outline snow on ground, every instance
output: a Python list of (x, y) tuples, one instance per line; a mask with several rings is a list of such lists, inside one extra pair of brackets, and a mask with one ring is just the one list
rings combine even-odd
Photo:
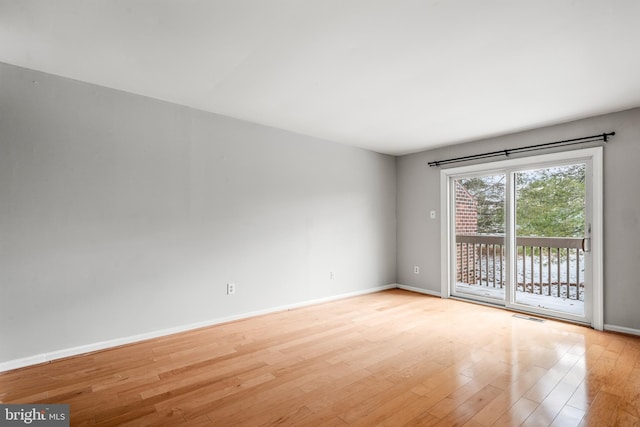
[[(520, 291), (516, 291), (516, 302), (523, 305), (577, 315), (584, 316), (584, 302), (579, 300), (570, 299), (552, 296), (527, 293)], [(505, 289), (474, 285), (458, 282), (456, 285), (456, 292), (485, 297), (500, 300), (505, 300)]]
[[(529, 287), (532, 282), (537, 283), (547, 284), (551, 282), (551, 293), (557, 295), (557, 282), (561, 283), (560, 295), (566, 298), (567, 286), (567, 282), (573, 284), (569, 290), (571, 298), (575, 298), (576, 287), (575, 284), (584, 282), (585, 268), (584, 257), (581, 253), (579, 260), (572, 255), (568, 269), (564, 259), (559, 268), (556, 260), (551, 262), (551, 277), (549, 277), (549, 260), (548, 256), (543, 257), (543, 267), (541, 272), (539, 267), (540, 263), (540, 256), (534, 256), (534, 268), (532, 272), (530, 262), (526, 263), (525, 273), (523, 275), (523, 257), (518, 255), (516, 266), (517, 281), (519, 284), (526, 283)], [(487, 257), (484, 253), (478, 260), (475, 268), (476, 280), (482, 285), (487, 286), (488, 281), (490, 287), (494, 277), (498, 283), (502, 277), (506, 277), (505, 259), (497, 256), (495, 262), (491, 256)], [(581, 287), (580, 292), (580, 299), (583, 299), (583, 290)], [(577, 271), (578, 262), (579, 261), (579, 271)], [(531, 259), (530, 255), (527, 260)]]

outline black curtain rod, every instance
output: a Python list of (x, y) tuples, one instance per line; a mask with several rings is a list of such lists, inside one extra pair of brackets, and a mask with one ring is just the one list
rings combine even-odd
[(565, 140), (510, 149), (501, 150), (479, 154), (460, 157), (430, 162), (428, 164), (430, 167), (472, 160), (503, 156), (508, 156), (514, 153), (520, 153), (541, 150), (561, 146), (567, 146), (591, 142), (600, 141), (608, 142), (608, 138), (615, 135), (615, 132), (609, 132), (591, 136)]

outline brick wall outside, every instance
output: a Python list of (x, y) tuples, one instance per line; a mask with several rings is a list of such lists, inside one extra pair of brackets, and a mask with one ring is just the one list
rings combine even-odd
[[(478, 226), (477, 222), (478, 218), (477, 201), (457, 180), (455, 183), (455, 195), (456, 199), (455, 204), (456, 235), (475, 235), (478, 231)], [(457, 267), (457, 280), (461, 282), (472, 283), (476, 283), (475, 270), (474, 264), (476, 259), (475, 248), (471, 245), (462, 244), (457, 246), (457, 259), (456, 263)]]

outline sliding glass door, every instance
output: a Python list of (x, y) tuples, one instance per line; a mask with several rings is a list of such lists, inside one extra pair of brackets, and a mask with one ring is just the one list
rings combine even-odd
[[(442, 171), (444, 228), (443, 232), (446, 263), (443, 278), (443, 294), (504, 306), (516, 310), (560, 318), (601, 327), (601, 211), (601, 149), (588, 149), (571, 152), (503, 161)], [(593, 241), (595, 226), (599, 237)]]
[(454, 195), (454, 206), (455, 250), (456, 276), (452, 294), (466, 296), (482, 300), (505, 300), (506, 268), (505, 257), (505, 191), (506, 175), (501, 173), (456, 178), (452, 180), (452, 191)]
[(585, 276), (586, 262), (584, 243), (588, 233), (586, 204), (586, 179), (587, 163), (574, 164), (523, 171), (515, 173), (515, 187), (516, 281), (515, 303), (535, 308), (584, 317)]

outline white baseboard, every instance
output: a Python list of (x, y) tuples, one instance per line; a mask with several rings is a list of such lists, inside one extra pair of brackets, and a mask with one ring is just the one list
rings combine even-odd
[(398, 284), (397, 286), (400, 290), (401, 289), (413, 292), (420, 293), (433, 296), (440, 297), (441, 297), (441, 293), (436, 291), (427, 290), (425, 289), (419, 288), (403, 285)]
[(640, 336), (640, 329), (636, 329), (632, 328), (624, 327), (613, 325), (606, 324), (605, 323), (604, 328), (605, 331), (609, 331), (623, 333), (627, 334)]
[(146, 333), (89, 344), (40, 354), (18, 359), (0, 362), (0, 372), (12, 370), (28, 366), (49, 362), (54, 360), (83, 354), (120, 346), (146, 340), (205, 327), (271, 313), (294, 309), (361, 295), (378, 292), (399, 287), (396, 283), (382, 286), (321, 298), (246, 313), (214, 319)]

